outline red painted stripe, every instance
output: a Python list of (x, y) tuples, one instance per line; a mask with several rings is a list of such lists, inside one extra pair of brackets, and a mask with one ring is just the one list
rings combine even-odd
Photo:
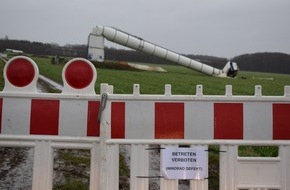
[(111, 125), (112, 123), (111, 130), (111, 138), (125, 138), (125, 102), (112, 102), (111, 109), (112, 107), (111, 114)]
[(157, 103), (159, 102), (155, 103), (155, 138), (158, 139), (183, 139), (184, 137), (184, 103)]
[(214, 106), (214, 139), (243, 139), (243, 104), (241, 103), (215, 103)]
[(100, 102), (98, 101), (89, 101), (88, 104), (88, 108), (87, 125), (87, 136), (96, 136), (96, 137), (100, 136), (100, 125), (98, 121), (97, 122), (99, 108), (100, 106)]
[(30, 134), (45, 135), (58, 135), (59, 115), (59, 100), (32, 100), (31, 107), (31, 117), (30, 130)]
[(276, 140), (290, 140), (290, 104), (273, 104), (273, 139)]
[(3, 103), (3, 99), (1, 97), (0, 102), (0, 133), (1, 135), (2, 121), (2, 109), (3, 105), (2, 107)]

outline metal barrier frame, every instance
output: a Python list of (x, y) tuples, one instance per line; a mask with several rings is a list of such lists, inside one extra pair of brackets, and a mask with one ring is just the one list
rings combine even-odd
[[(219, 145), (221, 150), (226, 152), (220, 153), (220, 190), (286, 190), (290, 188), (290, 182), (287, 177), (290, 173), (290, 136), (285, 137), (288, 140), (275, 140), (272, 138), (266, 140), (256, 139), (233, 140), (225, 139), (223, 140), (211, 138), (201, 140), (187, 139), (140, 139), (134, 138), (128, 139), (124, 138), (120, 139), (111, 138), (112, 118), (112, 102), (148, 101), (169, 102), (181, 102), (186, 103), (190, 102), (211, 103), (215, 102), (230, 103), (240, 102), (245, 103), (276, 103), (287, 104), (287, 112), (290, 104), (290, 86), (285, 86), (283, 96), (262, 96), (262, 86), (255, 86), (255, 91), (253, 96), (237, 96), (232, 94), (232, 85), (227, 85), (225, 91), (225, 95), (203, 95), (203, 85), (196, 85), (196, 95), (172, 95), (171, 90), (171, 85), (165, 85), (165, 91), (163, 95), (141, 95), (139, 84), (133, 84), (133, 94), (113, 94), (113, 86), (106, 84), (101, 84), (101, 95), (96, 95), (94, 89), (96, 77), (95, 67), (89, 61), (82, 59), (74, 59), (65, 66), (63, 72), (64, 88), (62, 94), (36, 93), (36, 84), (38, 77), (38, 69), (35, 63), (31, 59), (21, 56), (13, 59), (6, 63), (4, 70), (5, 86), (3, 92), (0, 93), (1, 103), (8, 99), (10, 103), (5, 105), (5, 111), (16, 112), (20, 106), (18, 104), (23, 100), (64, 100), (74, 102), (67, 107), (69, 111), (73, 106), (75, 116), (79, 115), (80, 104), (89, 101), (100, 101), (100, 111), (98, 115), (100, 124), (100, 135), (95, 135), (95, 137), (86, 136), (82, 133), (72, 135), (70, 132), (78, 128), (80, 124), (77, 124), (73, 129), (69, 128), (76, 120), (63, 124), (70, 125), (66, 130), (67, 133), (56, 136), (40, 133), (44, 135), (35, 135), (26, 131), (19, 131), (19, 125), (23, 125), (21, 116), (26, 110), (15, 114), (21, 118), (14, 123), (12, 132), (6, 129), (11, 126), (8, 125), (8, 120), (12, 120), (16, 117), (14, 112), (5, 118), (5, 131), (2, 129), (0, 136), (0, 146), (11, 147), (29, 147), (34, 148), (34, 157), (32, 187), (33, 190), (48, 190), (52, 189), (53, 176), (53, 149), (63, 148), (74, 149), (83, 149), (90, 150), (91, 154), (90, 179), (90, 190), (119, 190), (119, 145), (131, 145), (130, 176), (130, 189), (148, 190), (149, 178), (140, 178), (140, 176), (149, 176), (149, 153), (145, 149), (150, 145), (160, 145), (161, 147), (185, 145), (190, 146), (200, 146)], [(273, 184), (267, 184), (266, 180), (265, 184), (245, 183), (246, 180), (238, 175), (237, 169), (242, 169), (241, 164), (253, 164), (255, 171), (261, 171), (257, 165), (270, 163), (275, 166), (277, 179)], [(18, 58), (23, 59), (31, 63), (34, 71), (32, 82), (27, 82), (26, 87), (20, 87), (8, 81), (6, 72), (8, 65)], [(279, 146), (279, 156), (276, 158), (251, 158), (238, 156), (238, 145), (263, 146)], [(82, 84), (73, 83), (75, 74), (66, 68), (80, 70), (77, 68), (83, 66), (92, 73), (88, 78), (85, 78)], [(168, 180), (160, 178), (160, 190), (178, 190), (178, 180)], [(190, 190), (208, 190), (208, 179), (203, 180), (190, 180)], [(26, 108), (29, 103), (21, 107)], [(13, 104), (14, 108), (8, 107)], [(30, 117), (26, 114), (26, 119)], [(58, 116), (62, 119), (67, 117), (62, 117)], [(86, 126), (80, 126), (82, 129)], [(244, 173), (245, 176), (250, 173)]]

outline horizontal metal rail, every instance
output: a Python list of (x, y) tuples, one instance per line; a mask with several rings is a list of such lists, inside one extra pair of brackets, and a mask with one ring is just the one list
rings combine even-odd
[(93, 143), (99, 143), (100, 141), (99, 137), (70, 137), (50, 136), (41, 136), (37, 135), (33, 136), (32, 135), (28, 136), (18, 135), (1, 135), (0, 138), (0, 147), (33, 147), (37, 144), (35, 143), (38, 142), (45, 141), (50, 142), (50, 146), (53, 148), (60, 148), (81, 149), (90, 149), (93, 147)]
[(260, 146), (276, 146), (283, 145), (288, 146), (290, 145), (290, 141), (284, 140), (272, 140), (274, 141), (264, 140), (191, 140), (181, 139), (183, 140), (177, 139), (175, 140), (161, 139), (113, 139), (109, 139), (105, 141), (108, 145), (115, 144), (127, 145), (134, 144), (140, 144), (161, 145), (173, 145), (171, 144), (180, 145), (244, 145), (255, 146), (253, 145)]

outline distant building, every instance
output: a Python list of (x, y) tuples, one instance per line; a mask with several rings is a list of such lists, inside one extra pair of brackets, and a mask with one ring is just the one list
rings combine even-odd
[(0, 53), (0, 58), (3, 57), (1, 58), (6, 58), (7, 56), (7, 54)]
[(22, 54), (25, 53), (21, 50), (10, 49), (6, 49), (6, 51), (14, 53)]

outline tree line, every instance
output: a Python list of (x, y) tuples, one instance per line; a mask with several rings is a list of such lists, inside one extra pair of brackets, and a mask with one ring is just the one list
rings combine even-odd
[(232, 60), (236, 62), (237, 62), (240, 69), (241, 70), (247, 71), (264, 72), (275, 73), (290, 74), (290, 56), (289, 54), (281, 53), (275, 53), (265, 52), (263, 53), (246, 54), (238, 56), (237, 56)]
[[(87, 54), (87, 45), (72, 45), (68, 44), (63, 46), (57, 44), (49, 43), (36, 42), (32, 42), (25, 40), (12, 40), (7, 38), (3, 39), (0, 39), (0, 53), (8, 49), (12, 49), (21, 50), (25, 53), (39, 55), (45, 55), (54, 56), (81, 57), (86, 58)], [(283, 53), (270, 53), (266, 52), (264, 53), (244, 54), (235, 57), (231, 60), (239, 64), (238, 65), (240, 70), (245, 71), (265, 72), (276, 73), (290, 74), (290, 55)], [(105, 56), (106, 60), (112, 60), (134, 62), (142, 62), (162, 64), (174, 64), (174, 63), (152, 56), (139, 52), (131, 50), (118, 49), (105, 47)], [(226, 58), (204, 55), (199, 55), (190, 54), (186, 55), (183, 55), (195, 60), (212, 66), (217, 68), (222, 69), (228, 60)]]
[(85, 57), (86, 55), (86, 45), (71, 45), (59, 46), (58, 44), (48, 43), (36, 42), (32, 42), (25, 40), (11, 40), (6, 38), (4, 39), (0, 39), (0, 52), (2, 52), (8, 49), (22, 50), (25, 53), (29, 54), (42, 55), (59, 56), (80, 57)]

